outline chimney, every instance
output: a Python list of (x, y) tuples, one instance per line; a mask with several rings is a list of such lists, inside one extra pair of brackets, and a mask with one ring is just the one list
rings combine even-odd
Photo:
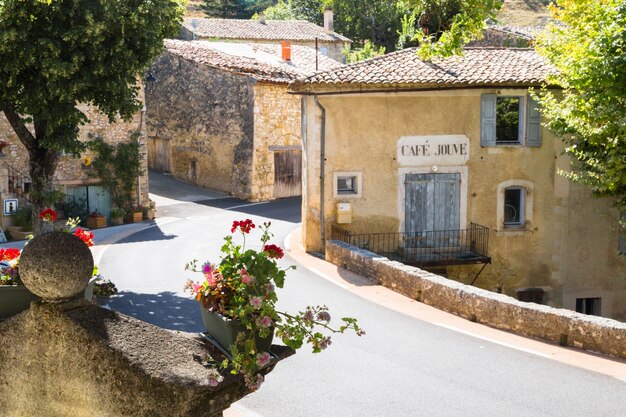
[(291, 42), (287, 41), (283, 41), (281, 42), (282, 50), (282, 57), (283, 61), (287, 62), (291, 62)]
[(260, 24), (266, 24), (266, 17), (263, 12), (259, 12), (258, 15), (258, 20)]
[(326, 6), (326, 7), (324, 11), (324, 29), (326, 33), (334, 32), (334, 20), (333, 11), (331, 6)]

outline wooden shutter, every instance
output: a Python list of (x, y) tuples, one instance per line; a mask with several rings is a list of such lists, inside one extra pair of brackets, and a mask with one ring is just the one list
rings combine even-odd
[(460, 174), (455, 173), (449, 174), (434, 174), (434, 228), (431, 230), (458, 230), (460, 226)]
[(541, 132), (541, 119), (540, 106), (529, 94), (527, 97), (526, 126), (526, 136), (525, 145), (531, 147), (540, 147), (542, 143)]
[(483, 94), (481, 97), (481, 123), (480, 142), (481, 146), (496, 146), (496, 94)]
[(409, 233), (418, 232), (429, 231), (433, 230), (434, 225), (433, 221), (434, 199), (434, 182), (431, 174), (408, 174), (405, 178), (405, 231)]

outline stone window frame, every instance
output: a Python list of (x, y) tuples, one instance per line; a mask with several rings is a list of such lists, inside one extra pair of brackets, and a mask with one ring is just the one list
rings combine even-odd
[[(336, 199), (352, 199), (361, 198), (363, 189), (362, 182), (362, 171), (338, 171), (333, 173), (333, 197)], [(338, 181), (340, 177), (354, 177), (356, 182), (356, 189), (354, 193), (340, 193), (338, 189)]]
[[(530, 181), (519, 179), (511, 179), (498, 184), (497, 189), (497, 224), (496, 231), (499, 233), (516, 234), (531, 230), (531, 228), (533, 217), (533, 198), (534, 184)], [(522, 217), (524, 223), (518, 226), (504, 224), (505, 189), (513, 189), (521, 189), (523, 193), (522, 203), (524, 207)]]

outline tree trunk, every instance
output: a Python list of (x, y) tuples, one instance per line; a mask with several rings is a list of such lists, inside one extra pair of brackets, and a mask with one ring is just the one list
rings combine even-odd
[(7, 119), (20, 140), (26, 148), (29, 154), (29, 168), (32, 184), (31, 194), (33, 233), (36, 236), (42, 232), (43, 223), (39, 218), (39, 214), (45, 207), (46, 196), (52, 191), (52, 181), (59, 159), (58, 151), (40, 145), (45, 142), (47, 131), (45, 121), (39, 120), (34, 116), (34, 134), (27, 128), (23, 119), (14, 110), (14, 106), (5, 106), (3, 110)]

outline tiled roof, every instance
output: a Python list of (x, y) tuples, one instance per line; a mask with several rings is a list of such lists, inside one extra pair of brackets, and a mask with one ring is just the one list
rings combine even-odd
[[(282, 49), (280, 45), (270, 44), (253, 44), (218, 42), (196, 41), (165, 40), (166, 51), (182, 58), (216, 68), (250, 76), (261, 81), (280, 83), (288, 83), (300, 77), (315, 74), (316, 66), (315, 50), (307, 47), (295, 45), (291, 45), (291, 62), (282, 61)], [(343, 65), (323, 55), (318, 54), (318, 70), (328, 70), (337, 68)]]
[(319, 73), (295, 81), (291, 86), (293, 91), (349, 90), (374, 89), (439, 88), (478, 86), (527, 86), (540, 84), (553, 69), (549, 64), (532, 49), (496, 48), (466, 48), (464, 55), (424, 62), (419, 59), (416, 53), (416, 48), (409, 48), (404, 50), (377, 57), (333, 70)]
[(326, 32), (324, 28), (307, 21), (299, 20), (266, 20), (264, 24), (257, 20), (223, 19), (193, 18), (184, 18), (183, 27), (188, 30), (193, 32), (196, 37), (203, 38), (280, 41), (284, 40), (295, 41), (313, 41), (317, 38), (320, 42), (352, 42), (347, 38), (334, 32)]

